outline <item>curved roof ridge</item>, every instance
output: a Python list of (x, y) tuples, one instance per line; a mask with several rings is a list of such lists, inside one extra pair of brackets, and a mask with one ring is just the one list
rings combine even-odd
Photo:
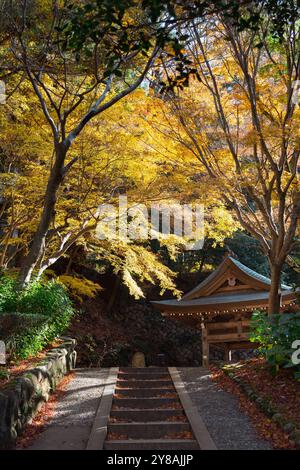
[[(269, 285), (271, 285), (271, 279), (267, 277), (259, 273), (258, 273), (245, 265), (238, 260), (230, 256), (228, 258), (239, 268), (245, 272), (247, 274), (255, 278), (260, 281), (265, 283)], [(286, 290), (290, 290), (293, 288), (292, 287), (285, 284), (281, 283), (281, 288)]]
[[(258, 273), (231, 256), (227, 256), (217, 268), (212, 272), (201, 282), (192, 289), (186, 293), (180, 298), (183, 300), (188, 300), (192, 298), (196, 294), (204, 289), (227, 268), (230, 264), (235, 266), (238, 270), (242, 271), (246, 275), (255, 280), (268, 287), (271, 286), (271, 282), (270, 278)], [(285, 284), (281, 282), (281, 289), (285, 291), (291, 291), (292, 287)]]

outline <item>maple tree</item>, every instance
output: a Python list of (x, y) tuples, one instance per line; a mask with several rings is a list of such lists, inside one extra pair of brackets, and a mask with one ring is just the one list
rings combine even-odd
[[(38, 261), (43, 255), (50, 226), (55, 217), (55, 210), (59, 190), (66, 176), (78, 160), (78, 155), (69, 158), (69, 151), (74, 141), (90, 121), (118, 102), (141, 84), (158, 51), (158, 46), (153, 43), (148, 57), (143, 61), (138, 57), (122, 50), (120, 57), (116, 59), (119, 65), (107, 74), (106, 66), (108, 58), (103, 56), (105, 44), (101, 47), (94, 41), (92, 54), (85, 54), (82, 61), (78, 62), (76, 57), (63, 49), (62, 38), (66, 10), (56, 2), (21, 2), (20, 9), (16, 8), (9, 10), (9, 35), (10, 48), (6, 56), (6, 67), (22, 72), (21, 80), (26, 80), (31, 84), (47, 123), (52, 133), (53, 160), (46, 188), (43, 207), (38, 225), (20, 274), (20, 285), (23, 286), (29, 281)], [(112, 39), (113, 33), (110, 29), (105, 40)], [(123, 76), (129, 69), (131, 77)], [(112, 84), (115, 79), (116, 85)]]
[[(25, 81), (31, 85), (52, 134), (53, 157), (39, 221), (27, 255), (22, 264), (19, 281), (22, 288), (30, 281), (34, 269), (45, 251), (49, 229), (54, 220), (58, 193), (67, 175), (78, 160), (77, 156), (70, 158), (70, 149), (88, 123), (139, 87), (145, 78), (155, 59), (167, 43), (174, 50), (174, 60), (180, 63), (181, 74), (188, 70), (188, 65), (180, 49), (180, 40), (174, 28), (174, 7), (168, 4), (166, 8), (155, 1), (146, 3), (133, 1), (115, 2), (74, 2), (40, 1), (34, 2), (25, 0), (14, 3), (2, 2), (1, 8), (6, 14), (1, 19), (1, 50), (4, 60), (1, 61), (1, 78), (6, 78), (10, 96)], [(70, 241), (63, 240), (63, 247), (70, 245)]]
[[(69, 266), (77, 252), (84, 253), (85, 262), (95, 267), (104, 263), (112, 268), (115, 273), (128, 287), (132, 295), (136, 297), (143, 295), (138, 281), (158, 283), (162, 290), (169, 289), (176, 293), (173, 279), (174, 275), (162, 262), (160, 254), (152, 254), (148, 240), (124, 239), (117, 234), (110, 239), (99, 240), (96, 229), (102, 217), (97, 211), (99, 205), (108, 203), (118, 206), (119, 194), (127, 193), (129, 207), (142, 203), (148, 207), (152, 202), (174, 202), (174, 198), (184, 202), (191, 198), (184, 176), (171, 178), (165, 167), (165, 156), (159, 151), (157, 138), (155, 148), (144, 123), (139, 119), (153, 100), (147, 91), (140, 89), (109, 111), (105, 112), (100, 125), (96, 122), (85, 129), (70, 151), (70, 158), (78, 157), (58, 191), (55, 209), (55, 216), (48, 232), (43, 253), (36, 265), (35, 273), (39, 277), (53, 265), (60, 257), (69, 257)], [(2, 269), (18, 266), (31, 245), (42, 209), (44, 190), (53, 158), (52, 153), (51, 134), (40, 109), (36, 97), (28, 83), (24, 83), (0, 110), (0, 140), (2, 173), (0, 179), (2, 187), (2, 228), (0, 237)], [(234, 231), (235, 225), (228, 212), (224, 211), (223, 204), (219, 208), (213, 191), (211, 195), (212, 211), (206, 218), (205, 235), (219, 242)], [(160, 247), (166, 247), (172, 258), (178, 254), (183, 244), (182, 239), (171, 237), (160, 240)], [(66, 283), (71, 289), (73, 284), (68, 276)]]
[[(299, 141), (299, 123), (300, 115), (295, 85), (300, 76), (299, 24), (296, 17), (285, 28), (280, 40), (271, 35), (269, 17), (262, 16), (260, 28), (251, 32), (239, 30), (229, 19), (223, 18), (193, 22), (189, 30), (189, 41), (186, 47), (197, 70), (196, 78), (190, 80), (190, 86), (179, 93), (167, 92), (161, 102), (162, 118), (152, 118), (152, 125), (184, 149), (182, 156), (178, 161), (182, 165), (189, 165), (185, 171), (199, 175), (215, 188), (227, 207), (234, 211), (241, 226), (259, 240), (262, 248), (269, 261), (272, 281), (269, 302), (269, 314), (278, 313), (280, 304), (280, 276), (283, 265), (297, 241), (296, 234), (300, 211), (300, 199), (298, 173), (300, 152)], [(162, 72), (168, 74), (167, 64)]]
[[(38, 268), (40, 273), (68, 251), (70, 247), (95, 227), (95, 216), (90, 213), (100, 195), (95, 189), (79, 197), (71, 189), (80, 173), (82, 182), (91, 165), (95, 168), (97, 164), (92, 155), (94, 147), (85, 140), (83, 151), (89, 153), (90, 163), (75, 144), (90, 123), (95, 122), (106, 132), (104, 114), (139, 87), (144, 81), (149, 71), (154, 69), (154, 83), (158, 72), (152, 67), (167, 58), (168, 82), (160, 82), (172, 94), (177, 86), (188, 85), (191, 74), (201, 75), (197, 61), (201, 47), (195, 32), (205, 15), (207, 43), (213, 50), (216, 41), (213, 37), (220, 11), (236, 36), (229, 41), (233, 47), (236, 37), (251, 38), (246, 47), (252, 50), (261, 34), (259, 13), (269, 11), (269, 42), (282, 37), (289, 26), (298, 6), (293, 2), (262, 1), (255, 4), (251, 2), (193, 2), (171, 1), (164, 4), (152, 0), (115, 2), (58, 2), (49, 0), (43, 2), (19, 1), (13, 5), (9, 2), (1, 2), (1, 9), (7, 12), (1, 18), (1, 77), (6, 79), (9, 98), (19, 89), (28, 91), (28, 83), (34, 94), (32, 109), (38, 114), (42, 112), (45, 124), (39, 119), (39, 126), (46, 135), (38, 134), (39, 143), (52, 155), (51, 160), (42, 158), (35, 177), (31, 180), (37, 188), (30, 207), (24, 200), (22, 210), (14, 211), (21, 198), (14, 184), (7, 184), (10, 177), (4, 176), (6, 189), (12, 193), (2, 206), (3, 214), (9, 212), (10, 227), (6, 232), (1, 262), (4, 266), (19, 253), (23, 258), (19, 285), (24, 286), (31, 278), (34, 269)], [(182, 194), (187, 194), (189, 183), (184, 183), (187, 169), (168, 186), (181, 188)], [(28, 250), (26, 255), (15, 229), (21, 222), (23, 239), (27, 235)], [(110, 199), (114, 184), (111, 179), (109, 185), (101, 194), (101, 201)], [(266, 52), (267, 38), (263, 36), (263, 47), (256, 47), (260, 57), (266, 59)], [(194, 51), (181, 49), (184, 40), (194, 47)], [(25, 209), (39, 207), (34, 219)], [(215, 200), (220, 196), (220, 185), (214, 183)], [(113, 165), (113, 171), (121, 177), (121, 166)], [(281, 46), (277, 45), (272, 53), (277, 58)], [(71, 216), (79, 211), (87, 217)], [(189, 138), (194, 131), (190, 122)], [(232, 148), (225, 130), (226, 143)], [(23, 133), (29, 121), (24, 120)], [(198, 181), (203, 180), (199, 174), (194, 179)], [(160, 169), (167, 166), (160, 160)], [(64, 200), (60, 195), (70, 193)], [(209, 70), (209, 59), (204, 66)], [(81, 211), (82, 199), (86, 205)], [(234, 66), (242, 70), (241, 63)], [(93, 138), (93, 127), (89, 127)], [(227, 213), (223, 203), (223, 214)], [(196, 195), (189, 192), (191, 199)], [(84, 160), (84, 169), (80, 165)], [(276, 293), (276, 281), (273, 285)]]
[[(130, 204), (147, 203), (161, 198), (161, 186), (157, 185), (160, 179), (154, 164), (147, 155), (145, 144), (137, 139), (141, 129), (128, 122), (130, 103), (118, 104), (111, 112), (106, 112), (102, 120), (101, 126), (96, 123), (86, 128), (72, 148), (69, 158), (78, 158), (58, 191), (55, 209), (55, 216), (48, 232), (43, 252), (36, 265), (36, 274), (38, 278), (62, 256), (72, 257), (75, 251), (81, 250), (85, 253), (86, 259), (94, 265), (100, 260), (111, 266), (116, 274), (124, 281), (134, 296), (143, 295), (136, 281), (147, 279), (151, 282), (158, 282), (162, 289), (169, 288), (176, 292), (173, 280), (174, 274), (160, 262), (159, 256), (155, 256), (148, 251), (144, 241), (134, 241), (129, 238), (122, 239), (119, 235), (106, 240), (99, 240), (96, 229), (103, 216), (97, 211), (100, 205), (109, 203), (117, 206), (119, 195), (126, 191)], [(2, 223), (0, 238), (1, 248), (1, 269), (20, 265), (20, 258), (26, 254), (34, 236), (43, 206), (44, 190), (53, 158), (50, 132), (44, 120), (36, 98), (29, 85), (24, 83), (5, 105), (0, 108), (0, 140), (2, 172), (0, 178), (2, 189), (1, 217)], [(135, 99), (139, 100), (140, 95), (144, 96), (144, 91), (136, 93)], [(148, 159), (147, 174), (144, 173), (144, 165)], [(126, 120), (126, 128), (118, 123)]]

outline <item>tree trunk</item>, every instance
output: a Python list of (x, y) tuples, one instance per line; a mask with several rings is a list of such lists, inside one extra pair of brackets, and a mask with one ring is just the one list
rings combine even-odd
[(121, 282), (119, 277), (116, 274), (116, 277), (113, 288), (112, 293), (110, 297), (109, 301), (106, 307), (106, 312), (109, 314), (111, 311), (114, 305), (119, 287)]
[(65, 271), (65, 274), (69, 275), (70, 274), (72, 265), (75, 257), (79, 250), (79, 246), (75, 246), (75, 248), (73, 248), (70, 254), (69, 260)]
[(66, 155), (66, 147), (62, 144), (58, 144), (56, 147), (56, 158), (48, 182), (46, 190), (44, 204), (42, 214), (30, 248), (29, 252), (22, 265), (19, 277), (19, 285), (21, 289), (30, 282), (33, 271), (39, 259), (43, 254), (45, 247), (46, 237), (51, 223), (55, 215), (55, 208), (57, 197), (57, 193), (63, 178), (64, 163)]
[(280, 311), (280, 277), (282, 269), (282, 265), (274, 264), (272, 262), (271, 267), (271, 285), (269, 297), (268, 310), (268, 315), (270, 316), (274, 314), (278, 314)]

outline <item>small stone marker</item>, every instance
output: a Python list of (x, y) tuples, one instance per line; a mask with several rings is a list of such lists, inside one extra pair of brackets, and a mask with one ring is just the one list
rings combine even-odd
[(144, 353), (140, 352), (135, 352), (132, 358), (132, 367), (139, 368), (145, 367), (145, 357)]

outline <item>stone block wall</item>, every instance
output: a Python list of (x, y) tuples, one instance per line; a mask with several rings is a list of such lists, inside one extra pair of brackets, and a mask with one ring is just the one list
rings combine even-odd
[[(202, 365), (202, 334), (200, 329), (186, 324), (182, 321), (162, 316), (149, 302), (143, 300), (131, 302), (115, 313), (115, 319), (124, 326), (128, 335), (128, 339), (126, 344), (118, 344), (118, 350), (108, 352), (101, 363), (102, 367), (121, 366), (130, 366), (132, 357), (135, 351), (142, 351), (146, 357), (146, 366), (159, 365), (156, 361), (159, 353), (165, 355), (166, 366), (190, 367)], [(210, 363), (224, 361), (224, 351), (220, 345), (214, 345), (210, 344)], [(232, 356), (233, 360), (237, 361), (253, 357), (255, 353), (253, 350), (240, 350), (232, 352)]]
[(74, 339), (63, 337), (63, 344), (48, 351), (45, 358), (33, 368), (25, 371), (20, 375), (8, 382), (4, 387), (0, 389), (0, 450), (14, 448), (14, 446), (18, 435), (20, 435), (25, 425), (31, 421), (35, 414), (39, 411), (41, 407), (49, 398), (49, 396), (63, 376), (76, 367), (76, 353), (75, 349), (76, 343)]
[[(201, 365), (201, 332), (197, 329), (163, 316), (153, 308), (151, 304), (145, 301), (137, 301), (131, 303), (118, 314), (117, 320), (124, 325), (128, 334), (131, 355), (136, 351), (141, 351), (146, 355), (146, 365), (157, 365), (155, 362), (158, 354), (164, 354), (167, 366), (197, 366)], [(108, 360), (106, 365), (111, 365)], [(129, 359), (128, 365), (131, 364)]]

